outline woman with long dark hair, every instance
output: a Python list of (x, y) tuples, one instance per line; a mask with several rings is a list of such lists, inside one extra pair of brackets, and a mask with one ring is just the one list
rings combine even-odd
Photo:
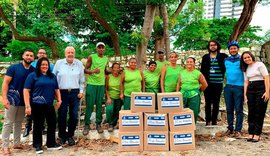
[[(26, 110), (25, 111), (27, 115), (32, 115), (34, 123), (33, 130), (33, 147), (36, 148), (36, 153), (39, 154), (43, 153), (42, 144), (42, 132), (45, 118), (47, 123), (48, 128), (47, 129), (47, 140), (46, 145), (48, 150), (58, 150), (63, 148), (56, 143), (55, 139), (56, 119), (56, 115), (55, 111), (59, 108), (61, 104), (61, 100), (60, 91), (58, 87), (58, 83), (55, 75), (51, 71), (49, 65), (49, 60), (46, 58), (42, 58), (38, 60), (35, 72), (31, 73), (27, 78), (24, 85), (24, 98)], [(53, 104), (55, 97), (57, 101), (55, 108)]]
[(266, 66), (261, 62), (259, 62), (255, 61), (255, 57), (251, 52), (247, 51), (242, 54), (241, 59), (241, 68), (245, 74), (244, 95), (245, 102), (247, 102), (248, 106), (248, 128), (249, 136), (247, 140), (247, 141), (252, 142), (257, 142), (260, 140), (260, 136), (262, 132), (262, 128), (269, 98), (269, 75)]

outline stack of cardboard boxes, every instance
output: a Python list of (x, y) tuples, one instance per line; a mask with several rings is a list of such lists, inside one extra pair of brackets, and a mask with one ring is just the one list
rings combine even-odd
[(131, 98), (131, 110), (121, 110), (119, 116), (119, 151), (166, 151), (170, 150), (174, 151), (179, 150), (184, 150), (195, 149), (195, 138), (194, 134), (195, 126), (193, 111), (189, 109), (183, 109), (183, 101), (181, 93), (177, 92), (178, 93), (158, 93), (157, 101), (158, 105), (158, 113), (155, 109), (156, 103), (156, 98), (154, 93), (132, 93)]

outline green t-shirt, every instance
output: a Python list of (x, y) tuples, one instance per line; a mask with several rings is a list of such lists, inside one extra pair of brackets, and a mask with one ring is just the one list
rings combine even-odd
[(181, 92), (184, 98), (190, 98), (194, 96), (198, 95), (198, 91), (200, 87), (200, 81), (199, 83), (200, 75), (201, 75), (200, 71), (196, 70), (196, 69), (190, 72), (189, 72), (185, 69), (180, 73), (181, 85)]
[(158, 74), (160, 77), (162, 69), (164, 65), (169, 64), (171, 63), (169, 61), (165, 61), (161, 62), (158, 60), (156, 60), (157, 66), (156, 70), (155, 70)]
[(164, 85), (164, 91), (167, 92), (175, 92), (176, 90), (177, 83), (178, 79), (178, 77), (181, 71), (181, 67), (177, 65), (176, 68), (172, 68), (171, 66), (167, 66), (166, 68), (166, 72)]
[(124, 71), (125, 76), (124, 87), (124, 95), (126, 96), (130, 96), (132, 92), (141, 92), (142, 87), (141, 83), (142, 79), (142, 77), (140, 73), (140, 72), (141, 71), (136, 69), (136, 70), (132, 72), (127, 69), (125, 70)]
[(94, 69), (98, 68), (100, 69), (100, 73), (98, 74), (95, 73), (90, 75), (88, 78), (88, 84), (93, 85), (105, 85), (105, 69), (108, 62), (108, 58), (106, 56), (100, 57), (99, 58), (98, 54), (94, 54), (90, 56), (92, 56), (92, 64), (90, 68), (90, 70), (94, 70)]
[(121, 77), (120, 75), (117, 77), (116, 77), (111, 74), (109, 76), (108, 92), (111, 98), (115, 99), (119, 99), (120, 97), (120, 81)]
[(153, 72), (149, 71), (151, 70), (146, 70), (144, 71), (145, 87), (145, 91), (148, 92), (158, 93), (159, 92), (160, 84), (159, 79), (160, 81), (160, 77), (156, 71), (156, 70)]

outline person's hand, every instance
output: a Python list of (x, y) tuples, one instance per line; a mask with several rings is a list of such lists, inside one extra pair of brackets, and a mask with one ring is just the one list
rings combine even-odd
[(107, 105), (111, 105), (112, 102), (111, 98), (108, 98), (106, 102)]
[(83, 98), (83, 93), (79, 93), (78, 96), (79, 99)]
[(27, 115), (31, 115), (31, 107), (30, 106), (26, 106), (25, 109), (25, 114)]
[(55, 110), (58, 110), (60, 108), (62, 101), (58, 101), (55, 106)]
[(123, 100), (124, 100), (124, 96), (122, 92), (120, 95), (120, 99)]
[(264, 102), (267, 102), (269, 99), (269, 92), (265, 92), (262, 97), (263, 99), (264, 97)]
[(10, 103), (8, 99), (3, 99), (3, 106), (5, 109), (9, 109), (10, 105)]
[(98, 68), (97, 67), (94, 71), (94, 73), (99, 74), (100, 73), (100, 69)]
[(244, 96), (244, 104), (247, 104), (248, 101), (247, 96)]

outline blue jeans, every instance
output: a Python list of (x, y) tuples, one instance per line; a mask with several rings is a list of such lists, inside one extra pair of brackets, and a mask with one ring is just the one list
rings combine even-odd
[[(226, 106), (227, 114), (228, 129), (231, 130), (239, 131), (239, 133), (242, 129), (243, 123), (243, 110), (244, 92), (244, 88), (243, 86), (229, 85), (227, 84), (224, 89), (224, 94)], [(236, 111), (236, 121), (235, 130), (233, 124), (234, 120), (234, 108)]]
[[(62, 103), (58, 111), (58, 126), (59, 132), (58, 136), (63, 139), (69, 138), (74, 136), (74, 134), (78, 121), (78, 113), (79, 103), (80, 99), (78, 98), (79, 90), (80, 89), (74, 89), (70, 91), (62, 90), (60, 90), (61, 94)], [(68, 129), (68, 133), (66, 130), (67, 122), (67, 112), (69, 112)]]

